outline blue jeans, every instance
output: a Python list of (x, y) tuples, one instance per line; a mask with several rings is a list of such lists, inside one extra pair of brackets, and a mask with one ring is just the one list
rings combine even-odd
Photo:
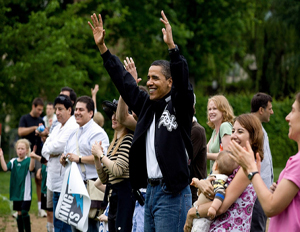
[(71, 226), (60, 220), (55, 217), (55, 212), (59, 198), (60, 194), (59, 192), (53, 192), (53, 223), (55, 231), (56, 232), (71, 232)]
[(144, 227), (144, 231), (147, 232), (159, 231), (163, 232), (168, 231), (177, 232), (182, 232), (185, 224), (186, 218), (188, 211), (192, 206), (192, 195), (188, 184), (182, 191), (175, 195), (170, 193), (164, 183), (153, 187), (148, 184), (147, 189), (145, 203), (145, 216), (144, 220), (145, 222)]
[[(134, 212), (133, 219), (132, 228), (132, 232), (144, 232), (144, 206), (142, 206), (136, 201)], [(142, 192), (142, 194), (145, 199), (146, 194), (147, 193)]]

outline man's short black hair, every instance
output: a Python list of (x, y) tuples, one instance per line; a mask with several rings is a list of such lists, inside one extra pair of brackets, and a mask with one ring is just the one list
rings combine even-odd
[(42, 99), (40, 98), (35, 98), (32, 103), (32, 105), (36, 106), (35, 107), (39, 106), (43, 106), (44, 108), (44, 103)]
[(92, 117), (93, 119), (95, 109), (94, 106), (94, 102), (91, 97), (87, 96), (82, 96), (78, 98), (76, 102), (77, 105), (77, 102), (81, 102), (86, 104), (86, 107), (89, 113), (91, 110), (93, 113)]
[(251, 102), (251, 113), (254, 113), (258, 111), (260, 107), (264, 108), (265, 110), (268, 105), (268, 102), (272, 102), (272, 97), (270, 95), (260, 92), (256, 94), (255, 94), (252, 99)]
[(66, 86), (62, 88), (61, 87), (61, 92), (64, 91), (68, 91), (70, 94), (70, 98), (72, 102), (74, 102), (75, 105), (77, 97), (77, 96), (74, 90), (71, 88), (67, 86)]
[(66, 109), (69, 110), (67, 109), (71, 108), (71, 115), (73, 115), (73, 109), (72, 107), (73, 105), (70, 98), (66, 95), (60, 94), (61, 95), (57, 96), (54, 102), (54, 106), (56, 106), (56, 104), (63, 104)]
[(51, 105), (54, 106), (54, 103), (52, 102), (47, 102), (47, 105)]
[(162, 74), (166, 77), (166, 81), (167, 80), (171, 77), (170, 62), (166, 60), (158, 60), (154, 61), (151, 65), (152, 66), (159, 66), (163, 69), (161, 70)]

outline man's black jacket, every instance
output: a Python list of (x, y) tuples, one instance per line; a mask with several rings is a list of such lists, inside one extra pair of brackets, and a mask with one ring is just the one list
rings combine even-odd
[(190, 137), (191, 133), (191, 127), (194, 110), (193, 109), (193, 88), (189, 81), (188, 65), (183, 56), (180, 56), (179, 51), (170, 54), (171, 62), (171, 73), (173, 82), (171, 91), (161, 99), (157, 101), (150, 100), (148, 95), (144, 92), (140, 91), (133, 77), (124, 68), (122, 62), (108, 51), (101, 55), (105, 66), (111, 78), (125, 102), (133, 111), (138, 116), (138, 120), (130, 152), (129, 159), (130, 176), (132, 187), (136, 189), (147, 186), (146, 153), (146, 135), (155, 114), (155, 137), (154, 142), (156, 157), (168, 190), (175, 194), (179, 192), (189, 184), (189, 176), (188, 159), (193, 157), (193, 151)]

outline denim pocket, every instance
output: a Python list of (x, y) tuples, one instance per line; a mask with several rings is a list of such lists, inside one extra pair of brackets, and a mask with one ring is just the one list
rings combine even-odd
[(168, 190), (168, 189), (165, 183), (164, 182), (161, 186), (162, 191), (167, 194), (172, 194), (172, 192)]

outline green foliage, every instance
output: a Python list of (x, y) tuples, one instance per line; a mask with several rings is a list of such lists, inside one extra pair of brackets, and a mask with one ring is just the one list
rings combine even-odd
[[(292, 140), (288, 139), (288, 131), (289, 129), (288, 124), (284, 119), (291, 110), (291, 107), (295, 99), (286, 98), (282, 101), (273, 100), (272, 104), (273, 106), (274, 113), (271, 117), (269, 123), (264, 123), (263, 125), (268, 134), (270, 147), (273, 159), (273, 167), (284, 167), (289, 157), (295, 155), (297, 152), (297, 144)], [(234, 114), (237, 115), (250, 112), (250, 106), (251, 100), (254, 94), (242, 95), (233, 94), (229, 95), (225, 95), (228, 100), (232, 106), (234, 111)], [(196, 116), (199, 122), (206, 130), (207, 141), (209, 141), (212, 133), (212, 129), (206, 124), (207, 120), (207, 104), (208, 98), (203, 96), (198, 97), (197, 90), (194, 91), (197, 97), (196, 110)]]
[[(5, 115), (11, 115), (10, 126), (16, 129), (20, 116), (29, 112), (32, 100), (36, 97), (41, 97), (46, 101), (53, 101), (62, 86), (71, 86), (79, 96), (90, 95), (90, 89), (97, 82), (100, 88), (97, 98), (98, 108), (101, 112), (100, 103), (104, 100), (118, 99), (118, 93), (108, 76), (92, 37), (92, 33), (87, 23), (92, 13), (101, 13), (106, 31), (105, 41), (110, 50), (122, 60), (128, 55), (134, 58), (140, 77), (144, 79), (140, 84), (145, 84), (149, 66), (155, 59), (169, 59), (166, 45), (162, 42), (160, 11), (164, 10), (173, 29), (174, 40), (189, 63), (190, 79), (197, 90), (197, 96), (205, 102), (198, 110), (198, 114), (206, 111), (207, 95), (223, 93), (233, 96), (231, 100), (236, 112), (245, 112), (250, 111), (245, 102), (249, 103), (250, 92), (263, 91), (282, 101), (277, 104), (287, 104), (285, 99), (295, 93), (300, 88), (299, 75), (300, 62), (299, 41), (299, 17), (300, 1), (291, 0), (264, 0), (260, 1), (244, 0), (217, 0), (213, 1), (195, 0), (154, 0), (150, 1), (142, 0), (138, 2), (127, 0), (88, 0), (84, 1), (60, 0), (43, 1), (39, 0), (2, 0), (0, 4), (0, 52), (1, 56), (0, 67), (0, 102), (3, 107), (0, 108), (0, 121), (4, 122)], [(226, 77), (236, 64), (240, 65), (249, 76), (247, 80), (236, 83), (227, 83)], [(111, 137), (112, 133), (110, 121), (106, 121), (105, 127)], [(277, 146), (281, 141), (276, 140), (277, 134), (269, 133), (270, 142), (273, 135)], [(219, 87), (214, 90), (211, 86), (212, 81), (217, 81)], [(257, 68), (249, 68), (254, 61)], [(265, 126), (273, 132), (273, 128), (268, 128), (271, 123)]]

